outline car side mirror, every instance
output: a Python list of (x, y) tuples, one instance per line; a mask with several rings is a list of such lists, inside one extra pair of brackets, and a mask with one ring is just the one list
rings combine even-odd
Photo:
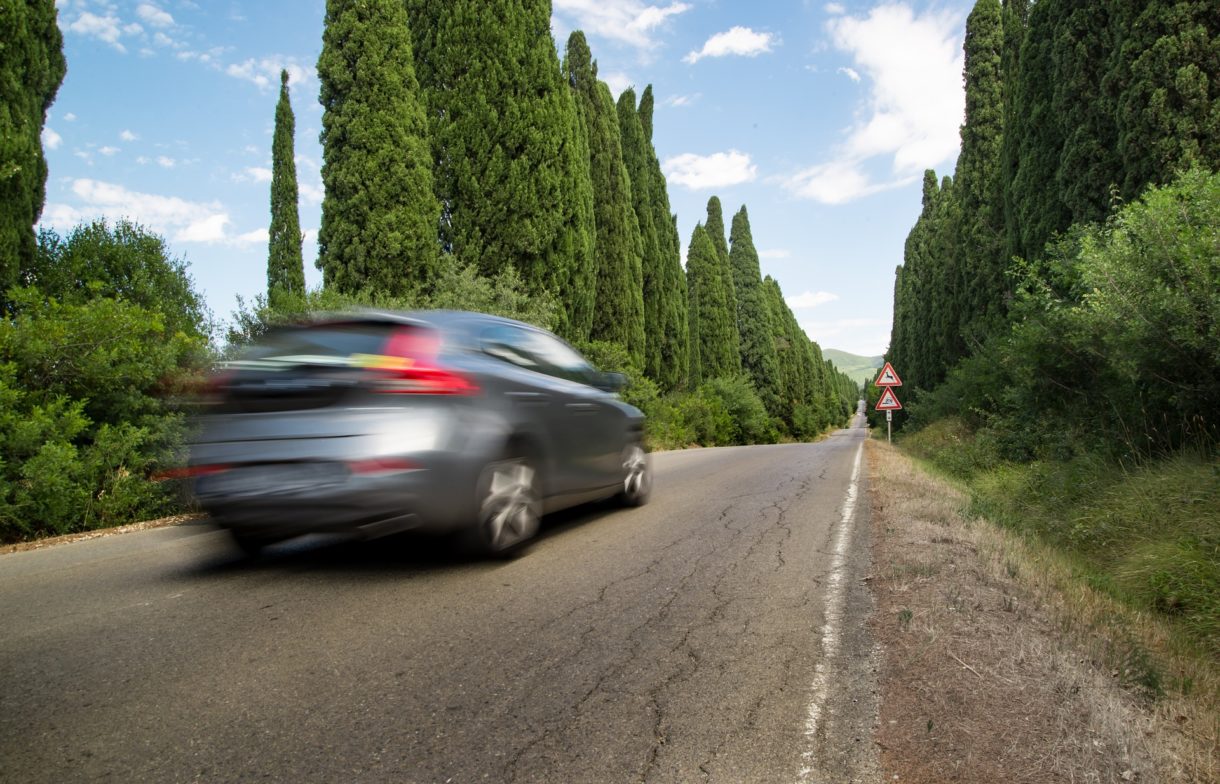
[(628, 385), (628, 379), (625, 374), (616, 372), (596, 372), (594, 379), (593, 386), (607, 392), (619, 392)]

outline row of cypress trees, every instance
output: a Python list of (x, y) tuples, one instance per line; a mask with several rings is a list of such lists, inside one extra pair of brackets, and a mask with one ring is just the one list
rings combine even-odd
[[(654, 100), (651, 85), (639, 97), (629, 88), (615, 102), (581, 31), (570, 34), (560, 63), (549, 29), (549, 2), (514, 3), (459, 0), (442, 5), (417, 0), (328, 0), (319, 73), (323, 109), (324, 187), (318, 261), (325, 287), (351, 295), (374, 292), (403, 297), (429, 293), (446, 264), (468, 267), (489, 278), (512, 266), (530, 291), (551, 296), (561, 305), (557, 331), (573, 342), (615, 343), (663, 392), (695, 388), (705, 381), (746, 374), (770, 415), (794, 434), (810, 434), (844, 419), (856, 397), (855, 385), (821, 357), (820, 349), (802, 333), (775, 280), (762, 280), (745, 207), (734, 217), (727, 241), (720, 199), (711, 197), (706, 222), (695, 227), (684, 274), (677, 226), (652, 138)], [(280, 292), (304, 293), (292, 152), (292, 117), (285, 73), (276, 113), (268, 285), (272, 304)]]
[(922, 212), (906, 241), (903, 265), (897, 269), (893, 329), (888, 356), (911, 386), (929, 389), (940, 383), (952, 366), (1005, 328), (1020, 258), (1033, 263), (1045, 257), (1047, 245), (1071, 226), (1104, 220), (1115, 205), (1135, 200), (1150, 185), (1166, 184), (1180, 170), (1194, 165), (1220, 169), (1220, 18), (1214, 3), (1195, 0), (1122, 0), (1110, 3), (1077, 3), (1066, 0), (977, 0), (966, 24), (964, 77), (967, 103), (959, 156), (953, 178), (924, 173)]

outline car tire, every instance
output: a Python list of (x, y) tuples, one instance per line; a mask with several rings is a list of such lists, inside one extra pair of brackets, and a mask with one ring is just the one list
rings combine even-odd
[(540, 527), (541, 505), (537, 470), (534, 463), (523, 455), (492, 461), (481, 471), (477, 484), (478, 515), (476, 525), (467, 532), (467, 542), (475, 552), (491, 557), (511, 557), (520, 553), (524, 547), (537, 533)]
[(628, 445), (622, 452), (622, 479), (621, 488), (614, 500), (622, 507), (636, 507), (644, 505), (648, 501), (652, 486), (652, 476), (651, 463), (641, 443), (636, 442)]

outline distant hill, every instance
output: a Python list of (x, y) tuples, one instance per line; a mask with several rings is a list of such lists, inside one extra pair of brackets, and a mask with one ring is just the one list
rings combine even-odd
[(884, 363), (884, 356), (865, 357), (834, 349), (824, 349), (822, 353), (825, 359), (831, 360), (839, 370), (860, 383), (870, 383)]

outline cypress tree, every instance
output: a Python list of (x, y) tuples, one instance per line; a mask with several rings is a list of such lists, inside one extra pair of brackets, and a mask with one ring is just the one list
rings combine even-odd
[(1028, 22), (1029, 0), (1004, 0), (1002, 18), (1003, 46), (1001, 54), (1001, 69), (1003, 110), (1000, 160), (997, 175), (992, 185), (992, 201), (999, 205), (1002, 235), (1001, 254), (1007, 264), (1017, 244), (1018, 220), (1008, 185), (1015, 180), (1019, 166), (1020, 141), (1016, 130), (1021, 127), (1020, 109), (1017, 99), (1017, 84), (1021, 66), (1020, 53), (1025, 39)]
[(753, 241), (746, 207), (743, 205), (732, 219), (729, 253), (738, 305), (737, 324), (739, 335), (742, 368), (751, 379), (769, 413), (773, 416), (781, 415), (778, 358), (775, 347), (770, 312), (763, 289), (759, 259)]
[(440, 208), (434, 196), (427, 127), (415, 74), (406, 12), (400, 0), (327, 0), (322, 49), (318, 64), (323, 112), (323, 199), (317, 265), (323, 272), (325, 286), (348, 292), (375, 290), (401, 295), (430, 285), (438, 272), (437, 225)]
[(305, 284), (302, 253), (302, 236), (300, 231), (294, 145), (294, 114), (290, 103), (287, 71), (282, 69), (280, 94), (276, 109), (272, 151), (272, 176), (270, 202), (269, 251), (267, 278), (268, 297), (274, 302), (278, 292), (301, 294), (305, 293)]
[(1220, 169), (1220, 16), (1214, 3), (1203, 0), (1116, 1), (1115, 23), (1121, 28), (1113, 37), (1115, 57), (1109, 68), (1117, 120), (1117, 150), (1123, 173), (1120, 195), (1127, 201), (1134, 201), (1148, 184), (1164, 184), (1180, 169), (1195, 164), (1214, 170)]
[(631, 183), (624, 160), (617, 112), (608, 87), (600, 81), (583, 33), (575, 30), (569, 38), (563, 65), (564, 72), (575, 93), (588, 135), (590, 173), (593, 186), (596, 232), (595, 253), (597, 277), (595, 306), (591, 338), (621, 344), (637, 362), (643, 365), (645, 341), (641, 234), (634, 207)]
[(642, 297), (644, 320), (644, 371), (650, 378), (659, 379), (663, 371), (664, 320), (663, 315), (665, 304), (664, 263), (654, 219), (652, 188), (653, 182), (649, 165), (647, 143), (637, 109), (634, 89), (628, 88), (619, 97), (617, 107), (623, 161), (631, 186), (632, 205), (638, 225), (641, 243)]
[(531, 290), (554, 292), (562, 302), (571, 303), (559, 331), (572, 339), (586, 338), (593, 311), (595, 268), (593, 264), (594, 230), (588, 157), (579, 138), (580, 127), (572, 94), (565, 86), (550, 29), (550, 3), (545, 0), (453, 0), (441, 4), (430, 0), (406, 0), (414, 38), (417, 73), (426, 99), (432, 143), (436, 193), (443, 208), (440, 227), (443, 246), (461, 262), (472, 264), (484, 274), (493, 274), (508, 264), (517, 268)]
[(1020, 53), (1020, 68), (1015, 86), (1016, 122), (1006, 132), (1014, 140), (1017, 168), (1007, 186), (1008, 217), (1006, 257), (1019, 256), (1029, 259), (1041, 257), (1044, 247), (1054, 233), (1069, 225), (1069, 215), (1054, 186), (1056, 180), (1063, 143), (1062, 130), (1054, 113), (1054, 54), (1055, 32), (1063, 6), (1055, 2), (1037, 2), (1030, 8), (1027, 31)]
[(661, 342), (661, 366), (656, 379), (664, 390), (673, 390), (686, 383), (688, 369), (691, 365), (691, 349), (688, 319), (688, 294), (685, 273), (682, 266), (680, 241), (675, 216), (671, 213), (666, 183), (652, 139), (654, 99), (651, 84), (642, 93), (638, 111), (647, 149), (650, 186), (651, 208), (661, 261), (659, 265), (661, 275), (658, 293)]
[(0, 0), (0, 169), (0, 302), (7, 287), (18, 282), (22, 270), (33, 264), (37, 252), (33, 226), (39, 220), (44, 203), (47, 168), (40, 139), (48, 109), (53, 102), (66, 71), (61, 34), (57, 24), (57, 11), (53, 0)]
[(733, 287), (733, 274), (730, 263), (721, 203), (717, 196), (711, 196), (707, 205), (707, 216), (705, 227), (715, 247), (720, 263), (719, 269), (729, 294), (730, 313), (737, 314), (736, 293)]
[(740, 371), (740, 360), (737, 349), (735, 316), (731, 312), (715, 246), (704, 227), (699, 223), (693, 232), (688, 253), (687, 270), (690, 334), (692, 362), (690, 383), (694, 386), (707, 380), (735, 375)]
[(1103, 220), (1109, 212), (1112, 188), (1122, 181), (1116, 152), (1117, 136), (1114, 101), (1102, 87), (1111, 52), (1116, 46), (1109, 3), (1073, 3), (1065, 6), (1054, 33), (1052, 80), (1054, 84), (1051, 112), (1061, 128), (1062, 147), (1054, 186), (1066, 213), (1066, 223), (1055, 227), (1059, 232), (1071, 224)]
[(994, 185), (998, 174), (1002, 136), (1003, 111), (1001, 65), (1003, 38), (999, 0), (977, 0), (966, 24), (964, 74), (966, 106), (964, 122), (960, 129), (961, 146), (955, 173), (956, 192), (961, 219), (958, 229), (954, 276), (960, 296), (955, 303), (956, 328), (959, 334), (976, 333), (980, 336), (1000, 326), (1006, 309), (1007, 291), (1003, 250), (1002, 204), (996, 203)]

